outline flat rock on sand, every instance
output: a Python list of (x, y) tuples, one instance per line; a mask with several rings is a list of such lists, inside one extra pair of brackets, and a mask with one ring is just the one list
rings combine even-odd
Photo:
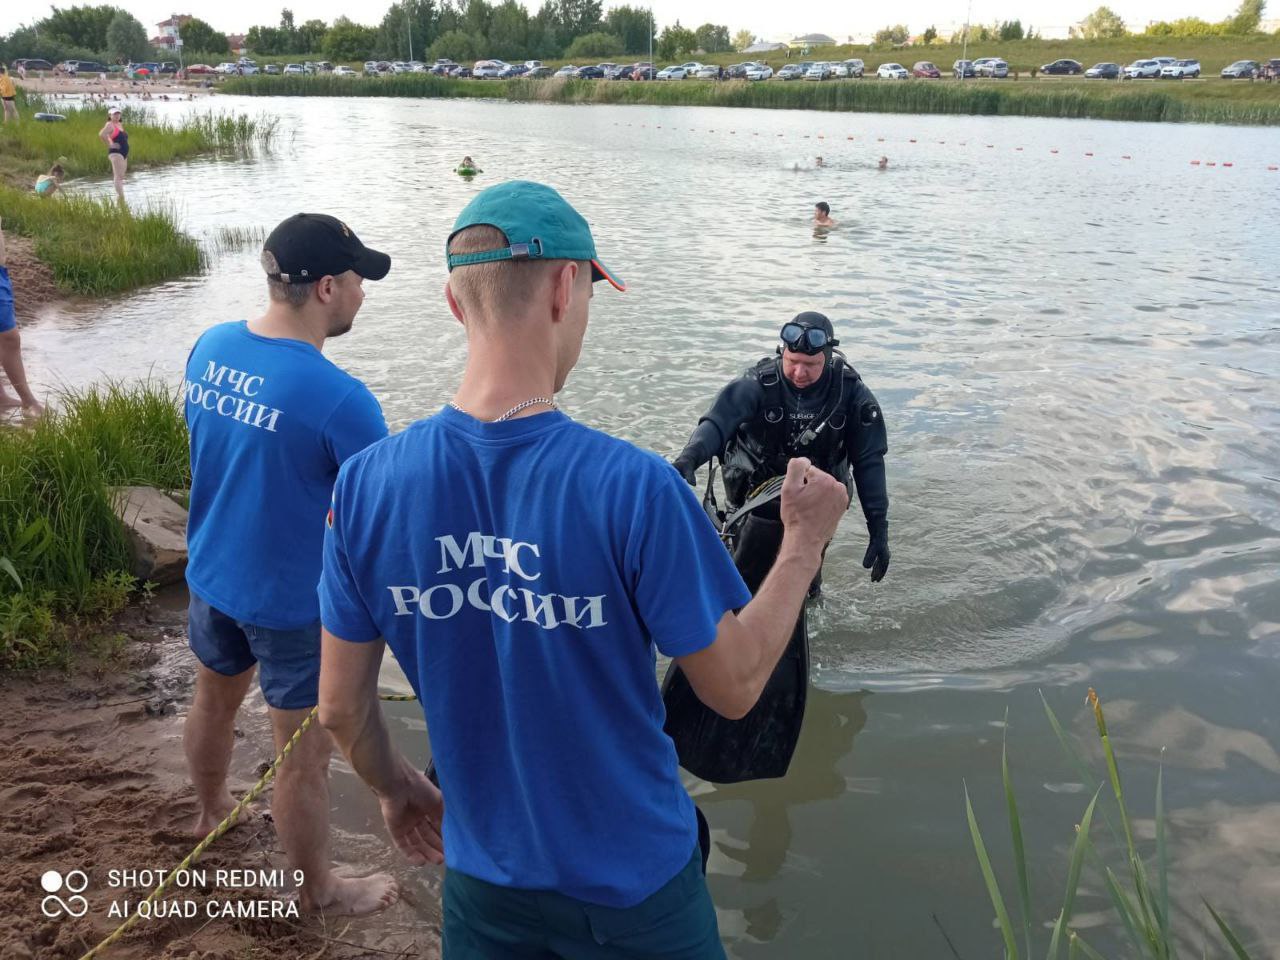
[[(184, 618), (178, 610), (131, 611), (120, 626), (132, 638), (112, 664), (113, 672), (9, 676), (0, 679), (0, 954), (4, 957), (77, 960), (122, 922), (109, 916), (110, 905), (142, 901), (150, 890), (142, 884), (112, 888), (110, 870), (172, 870), (196, 844), (188, 832), (196, 806), (186, 779), (180, 733), (195, 667), (183, 636)], [(281, 960), (438, 957), (438, 902), (419, 872), (397, 864), (383, 837), (334, 836), (333, 856), (360, 865), (351, 872), (393, 868), (405, 894), (391, 910), (367, 918), (209, 918), (208, 907), (232, 901), (289, 899), (281, 889), (193, 887), (170, 896), (195, 903), (196, 916), (142, 920), (101, 956), (108, 960), (230, 960), (267, 956)], [(197, 864), (206, 871), (287, 869), (269, 815), (260, 812), (219, 840)], [(272, 750), (259, 705), (243, 707), (237, 723), (258, 722), (258, 730), (238, 731), (232, 788), (239, 796)], [(79, 918), (45, 916), (41, 877), (48, 870), (85, 872), (88, 912)]]

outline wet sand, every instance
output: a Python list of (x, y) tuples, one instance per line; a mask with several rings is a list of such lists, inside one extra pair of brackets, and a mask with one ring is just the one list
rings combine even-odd
[(36, 257), (32, 240), (7, 231), (4, 237), (6, 247), (7, 265), (13, 287), (15, 311), (20, 319), (29, 320), (34, 318), (42, 307), (64, 300), (56, 286), (51, 268)]
[[(119, 627), (130, 638), (110, 671), (85, 669), (69, 674), (6, 676), (0, 683), (0, 849), (0, 953), (8, 960), (75, 960), (120, 925), (108, 912), (146, 898), (149, 884), (112, 885), (112, 870), (172, 870), (197, 843), (188, 831), (195, 814), (195, 799), (187, 784), (181, 740), (182, 716), (189, 704), (194, 665), (183, 635), (186, 620), (178, 601), (146, 611), (132, 610)], [(210, 879), (168, 895), (195, 915), (142, 920), (101, 956), (114, 960), (231, 960), (258, 955), (289, 960), (439, 957), (437, 899), (422, 896), (422, 874), (399, 862), (385, 837), (343, 831), (335, 828), (331, 853), (354, 876), (389, 867), (401, 882), (405, 898), (389, 910), (366, 918), (289, 917), (290, 885), (217, 882), (216, 870), (288, 871), (265, 803), (262, 810), (218, 841), (196, 865)], [(231, 787), (238, 797), (272, 759), (270, 738), (260, 700), (246, 704), (238, 717)], [(43, 914), (42, 875), (48, 870), (85, 872), (88, 913), (77, 919)], [(233, 903), (268, 901), (254, 918), (215, 917)], [(334, 805), (342, 805), (342, 791), (334, 790)]]

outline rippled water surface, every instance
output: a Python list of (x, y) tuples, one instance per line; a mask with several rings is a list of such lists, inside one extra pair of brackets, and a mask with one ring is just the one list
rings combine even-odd
[[(250, 162), (213, 162), (130, 176), (132, 198), (172, 201), (193, 233), (211, 239), (218, 226), (269, 227), (300, 208), (337, 213), (395, 264), (331, 355), (371, 385), (396, 428), (438, 408), (456, 384), (465, 344), (442, 299), (444, 238), (460, 207), (483, 185), (516, 176), (557, 185), (592, 221), (601, 256), (632, 285), (627, 295), (599, 289), (584, 355), (562, 398), (572, 416), (668, 455), (676, 452), (719, 386), (773, 347), (780, 322), (804, 308), (829, 313), (848, 355), (882, 403), (889, 427), (892, 569), (877, 586), (860, 566), (866, 536), (856, 512), (847, 518), (826, 562), (826, 597), (814, 614), (815, 685), (800, 751), (785, 781), (721, 789), (693, 783), (714, 830), (711, 885), (733, 957), (985, 957), (1000, 949), (964, 820), (962, 781), (966, 781), (1012, 905), (1015, 901), (999, 775), (1003, 716), (1027, 834), (1036, 921), (1053, 920), (1073, 831), (1091, 792), (1064, 756), (1039, 704), (1041, 691), (1094, 761), (1100, 759), (1083, 696), (1091, 684), (1103, 695), (1143, 842), (1151, 846), (1155, 769), (1163, 756), (1179, 923), (1196, 955), (1207, 930), (1199, 893), (1225, 908), (1261, 957), (1280, 952), (1280, 735), (1276, 709), (1280, 646), (1280, 284), (1278, 136), (1269, 130), (1068, 121), (379, 100), (232, 101), (236, 108), (280, 114), (287, 137), (271, 154)], [(255, 314), (265, 294), (254, 251), (214, 253), (208, 274), (112, 301), (50, 312), (23, 333), (30, 364), (44, 384), (148, 372), (177, 380), (190, 343), (205, 325)], [(1080, 929), (1100, 948), (1120, 943), (1103, 889), (1088, 877), (1078, 907)], [(376, 810), (344, 779), (348, 829), (366, 830)], [(393, 708), (406, 749), (423, 756), (420, 713)], [(828, 200), (840, 227), (817, 238), (807, 223), (815, 200)], [(448, 172), (466, 152), (486, 171), (472, 184)], [(796, 171), (821, 152), (829, 168)]]

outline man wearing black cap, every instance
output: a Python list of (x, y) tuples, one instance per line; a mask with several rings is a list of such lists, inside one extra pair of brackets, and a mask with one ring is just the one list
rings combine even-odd
[[(277, 749), (282, 748), (318, 701), (320, 630), (317, 590), (327, 512), (338, 468), (347, 458), (388, 434), (380, 406), (366, 386), (321, 355), (326, 339), (348, 332), (363, 301), (362, 281), (383, 279), (391, 266), (388, 255), (366, 248), (345, 223), (326, 215), (298, 214), (282, 222), (268, 237), (262, 255), (270, 301), (266, 312), (255, 320), (221, 323), (202, 334), (189, 355), (183, 389), (191, 443), (192, 481), (188, 532), (189, 640), (200, 663), (194, 700), (184, 731), (186, 757), (200, 808), (193, 832), (203, 838), (235, 805), (227, 784), (235, 715), (257, 667)], [(327, 852), (329, 736), (316, 724), (303, 735), (276, 778), (272, 807), (278, 834), (292, 865), (306, 876), (298, 892), (302, 908), (340, 914), (366, 913), (393, 902), (398, 892), (389, 875), (342, 879), (332, 874)]]
[[(720, 457), (731, 512), (743, 504), (752, 490), (769, 479), (785, 474), (788, 459), (801, 456), (856, 490), (871, 538), (862, 563), (876, 583), (884, 577), (891, 557), (888, 542), (888, 499), (884, 462), (887, 440), (881, 409), (869, 389), (839, 351), (832, 324), (825, 315), (809, 311), (783, 325), (777, 354), (762, 359), (722, 390), (672, 464), (691, 485), (696, 485), (695, 471), (714, 456)], [(811, 588), (811, 596), (819, 592), (820, 574)]]

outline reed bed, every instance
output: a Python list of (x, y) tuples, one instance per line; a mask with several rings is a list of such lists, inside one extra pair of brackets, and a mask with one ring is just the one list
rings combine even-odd
[(118, 292), (196, 272), (205, 264), (199, 244), (179, 229), (175, 210), (163, 205), (132, 211), (111, 200), (72, 195), (41, 198), (33, 193), (0, 186), (0, 208), (4, 214), (4, 228), (33, 238), (36, 256), (48, 264), (60, 289), (66, 292), (85, 295), (99, 295)]
[(213, 231), (211, 237), (211, 245), (216, 252), (223, 253), (236, 252), (242, 250), (259, 247), (264, 243), (267, 235), (265, 228), (258, 226), (220, 226)]
[(937, 80), (789, 82), (634, 82), (548, 80), (472, 81), (407, 73), (387, 78), (254, 76), (227, 82), (226, 91), (251, 95), (438, 97), (494, 98), (525, 102), (587, 103), (733, 107), (881, 113), (1026, 116), (1144, 121), (1268, 125), (1280, 125), (1280, 98), (1254, 84), (1209, 83), (1196, 85), (1167, 83), (973, 81), (962, 83)]
[[(1057, 738), (1092, 796), (1077, 825), (1069, 859), (1063, 901), (1047, 937), (1049, 944), (1037, 943), (1046, 936), (1042, 926), (1033, 922), (1028, 867), (1017, 799), (1009, 767), (1007, 743), (1002, 751), (1002, 777), (1016, 877), (1018, 912), (1015, 918), (1008, 909), (966, 786), (965, 791), (966, 816), (979, 867), (994, 910), (1006, 960), (1035, 957), (1042, 949), (1047, 960), (1086, 958), (1100, 960), (1102, 956), (1072, 925), (1078, 888), (1086, 865), (1096, 873), (1099, 885), (1104, 887), (1129, 948), (1122, 956), (1150, 960), (1175, 960), (1180, 955), (1169, 895), (1169, 866), (1162, 772), (1157, 776), (1154, 803), (1154, 864), (1147, 864), (1152, 853), (1139, 851), (1118, 764), (1099, 697), (1091, 688), (1086, 699), (1093, 713), (1105, 761), (1106, 775), (1099, 779), (1069, 739), (1047, 700), (1043, 706)], [(1114, 869), (1105, 862), (1091, 835), (1095, 813), (1100, 813), (1116, 846), (1124, 850), (1124, 865)], [(1234, 960), (1251, 960), (1245, 946), (1213, 906), (1203, 903)], [(1108, 787), (1114, 805), (1099, 803)]]
[(117, 485), (144, 484), (169, 489), (189, 487), (188, 440), (176, 390), (164, 384), (146, 381), (125, 384), (115, 382), (60, 396), (56, 410), (27, 427), (0, 427), (0, 610), (0, 670), (66, 664), (82, 642), (123, 606), (135, 584), (128, 572), (129, 558), (125, 537), (113, 510), (110, 488)]

